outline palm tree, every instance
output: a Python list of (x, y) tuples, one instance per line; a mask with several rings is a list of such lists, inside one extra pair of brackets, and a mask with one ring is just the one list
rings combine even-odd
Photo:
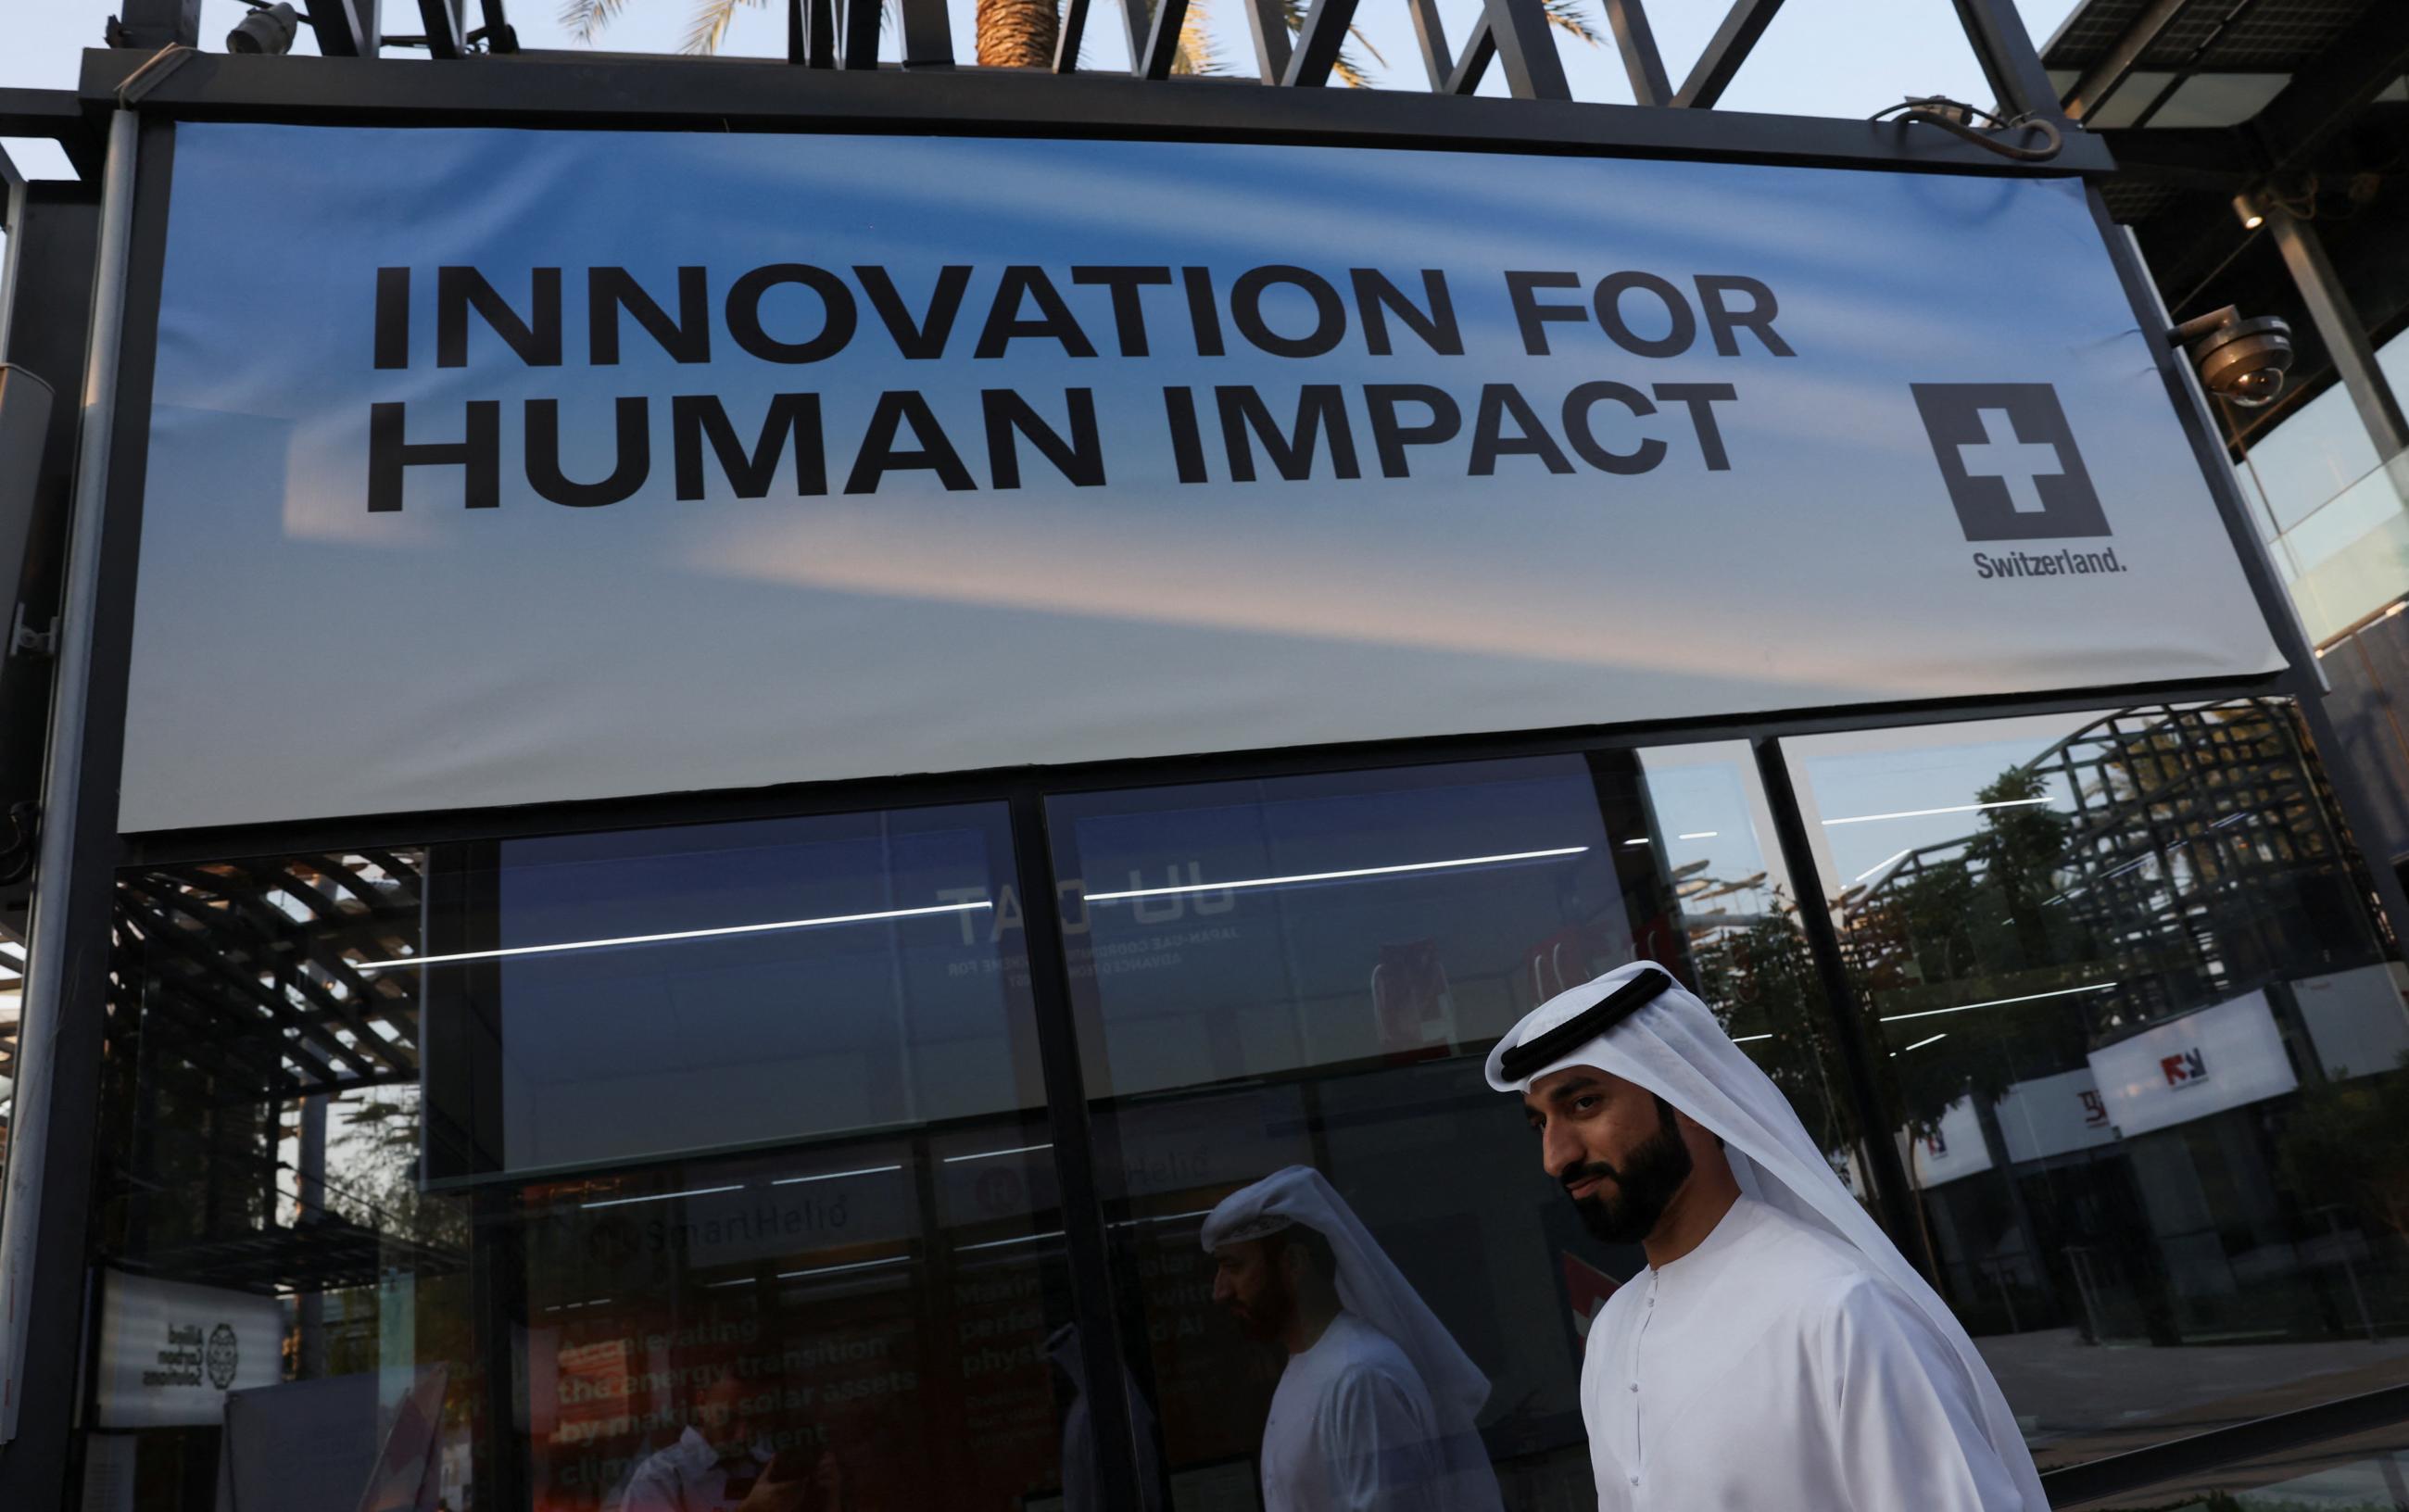
[[(1060, 35), (1059, 0), (975, 0), (976, 63), (986, 67), (1050, 68)], [(1185, 75), (1212, 75), (1225, 71), (1213, 33), (1208, 0), (1191, 0), (1184, 17), (1174, 73)], [(696, 0), (682, 50), (692, 54), (709, 54), (717, 51), (739, 6), (765, 6), (770, 0)], [(581, 41), (592, 43), (629, 0), (564, 0), (559, 17), (565, 28)], [(1587, 12), (1588, 0), (1542, 0), (1551, 26), (1588, 45), (1596, 47), (1604, 39)], [(1351, 49), (1343, 51), (1333, 72), (1349, 87), (1367, 87), (1371, 80), (1361, 57)], [(1276, 0), (1293, 33), (1302, 27), (1308, 0)], [(1364, 39), (1360, 28), (1349, 28), (1356, 43), (1383, 67), (1386, 61)]]

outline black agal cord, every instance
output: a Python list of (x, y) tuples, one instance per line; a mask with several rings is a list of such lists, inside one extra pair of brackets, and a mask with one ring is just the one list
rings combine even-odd
[(1671, 976), (1660, 968), (1640, 972), (1594, 1006), (1534, 1039), (1516, 1045), (1503, 1054), (1498, 1066), (1508, 1082), (1522, 1082), (1560, 1058), (1566, 1051), (1607, 1033), (1673, 985)]

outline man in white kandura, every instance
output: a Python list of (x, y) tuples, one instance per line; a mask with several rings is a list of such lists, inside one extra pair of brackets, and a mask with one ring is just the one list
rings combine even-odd
[(1265, 1512), (1500, 1512), (1501, 1495), (1474, 1422), (1489, 1393), (1489, 1382), (1320, 1172), (1290, 1166), (1228, 1197), (1208, 1215), (1201, 1237), (1217, 1266), (1214, 1296), (1253, 1337), (1284, 1345), (1289, 1354), (1264, 1428), (1261, 1465)]
[(1527, 1015), (1488, 1058), (1489, 1085), (1522, 1095), (1549, 1174), (1562, 1181), (1597, 1238), (1644, 1246), (1650, 1268), (1611, 1295), (1590, 1329), (1580, 1391), (1602, 1512), (1809, 1509), (1825, 1512), (2043, 1512), (2048, 1504), (2010, 1408), (1965, 1330), (1846, 1190), (1779, 1089), (1730, 1040), (1703, 1003), (1655, 965), (1640, 962), (1559, 995)]

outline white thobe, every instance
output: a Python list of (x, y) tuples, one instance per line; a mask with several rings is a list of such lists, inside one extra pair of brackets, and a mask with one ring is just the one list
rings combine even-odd
[(1975, 1390), (1958, 1356), (1916, 1306), (1881, 1280), (1854, 1246), (1763, 1202), (1742, 1198), (1695, 1250), (1620, 1288), (1595, 1318), (1588, 1337), (1580, 1391), (1602, 1512), (2021, 1512), (2017, 1485), (1984, 1434)]
[(605, 1502), (615, 1512), (725, 1512), (737, 1506), (741, 1499), (727, 1490), (731, 1469), (741, 1468), (746, 1476), (758, 1476), (772, 1461), (772, 1453), (767, 1445), (757, 1445), (748, 1451), (749, 1458), (725, 1461), (700, 1432), (688, 1426), (677, 1443), (645, 1459), (638, 1467), (615, 1502)]
[(1265, 1512), (1447, 1512), (1442, 1505), (1442, 1466), (1433, 1406), (1424, 1384), (1398, 1345), (1348, 1312), (1340, 1311), (1311, 1347), (1291, 1358), (1275, 1392), (1262, 1440), (1262, 1469)]

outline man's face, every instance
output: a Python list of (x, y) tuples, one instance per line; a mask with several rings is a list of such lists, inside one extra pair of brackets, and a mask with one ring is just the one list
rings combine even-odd
[(1671, 1110), (1643, 1088), (1593, 1067), (1570, 1067), (1535, 1081), (1524, 1100), (1530, 1125), (1541, 1136), (1543, 1167), (1565, 1185), (1590, 1233), (1604, 1243), (1627, 1246), (1646, 1240), (1692, 1172), (1692, 1159)]
[(1272, 1243), (1260, 1239), (1223, 1245), (1215, 1250), (1216, 1274), (1212, 1296), (1216, 1303), (1224, 1308), (1248, 1335), (1259, 1340), (1276, 1340), (1283, 1334), (1294, 1307), (1294, 1296)]

